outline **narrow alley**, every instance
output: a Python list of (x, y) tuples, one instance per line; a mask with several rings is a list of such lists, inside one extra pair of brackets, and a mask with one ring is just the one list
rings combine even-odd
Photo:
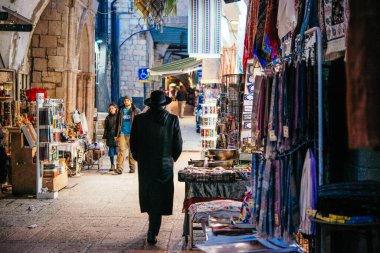
[[(39, 200), (32, 198), (28, 199), (22, 198), (16, 199), (12, 196), (0, 200), (0, 252), (4, 253), (13, 252), (17, 253), (70, 252), (181, 252), (183, 245), (182, 229), (184, 217), (182, 210), (184, 195), (184, 184), (177, 181), (177, 171), (185, 166), (190, 158), (196, 159), (199, 155), (199, 136), (195, 131), (194, 117), (186, 117), (180, 121), (184, 142), (184, 151), (175, 165), (175, 188), (173, 216), (164, 216), (161, 230), (158, 238), (158, 242), (155, 246), (151, 246), (146, 243), (146, 235), (148, 228), (148, 215), (140, 213), (138, 194), (138, 178), (137, 173), (132, 174), (126, 173), (119, 175), (108, 172), (107, 157), (103, 157), (104, 161), (103, 167), (99, 173), (96, 168), (89, 170), (84, 170), (82, 176), (70, 178), (68, 186), (59, 192), (58, 200)], [(35, 224), (36, 228), (27, 228)]]

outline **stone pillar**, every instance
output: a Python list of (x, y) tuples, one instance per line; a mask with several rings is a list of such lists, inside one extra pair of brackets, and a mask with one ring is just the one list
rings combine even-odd
[(65, 77), (66, 82), (65, 97), (66, 107), (65, 105), (66, 111), (66, 120), (68, 123), (72, 121), (71, 117), (71, 113), (75, 111), (77, 108), (76, 100), (76, 96), (77, 92), (76, 93), (77, 85), (77, 75), (78, 71), (76, 70), (66, 70), (65, 74), (66, 78)]
[(84, 100), (85, 96), (84, 89), (85, 78), (85, 74), (81, 73), (77, 75), (77, 95), (76, 99), (77, 109), (78, 109), (80, 113), (84, 112), (85, 106)]
[(92, 139), (93, 131), (93, 121), (94, 107), (95, 101), (94, 103), (95, 95), (94, 97), (95, 79), (95, 74), (93, 73), (87, 73), (86, 78), (86, 94), (85, 101), (86, 107), (85, 111), (88, 123), (89, 132), (89, 136), (91, 140)]
[(71, 114), (76, 108), (76, 90), (77, 86), (76, 82), (77, 80), (76, 78), (78, 71), (73, 69), (75, 65), (74, 63), (75, 59), (74, 55), (76, 42), (76, 29), (77, 23), (75, 5), (73, 1), (69, 1), (68, 8), (68, 27), (67, 46), (68, 50), (67, 50), (66, 73), (66, 88), (65, 92), (66, 92), (65, 96), (66, 106), (65, 105), (66, 111), (66, 122), (68, 123), (72, 122)]

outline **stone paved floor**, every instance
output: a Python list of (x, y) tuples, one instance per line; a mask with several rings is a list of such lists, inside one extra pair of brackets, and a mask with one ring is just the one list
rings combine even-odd
[[(184, 196), (184, 183), (177, 182), (177, 172), (184, 166), (190, 158), (198, 159), (200, 155), (199, 136), (195, 132), (195, 126), (194, 117), (189, 116), (180, 120), (184, 142), (184, 152), (175, 166), (175, 195), (173, 215), (164, 217), (157, 245), (151, 246), (146, 244), (147, 220), (147, 214), (141, 214), (139, 210), (137, 174), (126, 173), (119, 175), (107, 172), (109, 163), (105, 156), (102, 170), (84, 170), (82, 176), (69, 178), (69, 186), (59, 192), (58, 200), (39, 200), (32, 198), (15, 198), (11, 196), (6, 196), (0, 199), (0, 253), (15, 252), (19, 253), (66, 252), (187, 252), (182, 250), (184, 246), (182, 235), (182, 228), (184, 215), (181, 210)], [(32, 229), (27, 227), (34, 224), (38, 226)]]

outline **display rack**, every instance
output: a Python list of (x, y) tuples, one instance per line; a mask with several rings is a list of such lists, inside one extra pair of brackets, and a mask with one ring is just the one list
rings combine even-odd
[(12, 127), (14, 122), (15, 110), (15, 104), (14, 100), (15, 96), (15, 84), (16, 86), (15, 70), (9, 69), (0, 69), (0, 124), (5, 127)]
[(38, 107), (38, 117), (37, 124), (39, 139), (39, 158), (43, 177), (42, 188), (48, 188), (51, 192), (56, 192), (65, 187), (68, 182), (68, 173), (65, 159), (59, 159), (58, 148), (60, 144), (60, 135), (63, 130), (64, 124), (64, 120), (63, 99), (48, 99), (44, 102), (42, 107)]
[(240, 139), (242, 124), (242, 112), (243, 106), (244, 84), (244, 74), (231, 74), (227, 75), (224, 75), (221, 87), (221, 91), (226, 94), (220, 98), (220, 102), (221, 112), (221, 123), (223, 130), (220, 134), (225, 136), (222, 138), (226, 139), (226, 148), (240, 148)]
[(217, 112), (217, 107), (216, 102), (212, 103), (208, 102), (209, 103), (202, 104), (201, 107), (201, 128), (200, 126), (201, 132), (201, 139), (202, 151), (204, 152), (211, 148), (215, 148), (216, 147), (217, 137), (216, 127), (218, 115)]

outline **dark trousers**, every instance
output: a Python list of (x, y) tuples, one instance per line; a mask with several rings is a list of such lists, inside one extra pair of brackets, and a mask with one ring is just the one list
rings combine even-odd
[(155, 235), (158, 235), (160, 229), (162, 217), (162, 215), (154, 213), (149, 213), (149, 231), (151, 231), (155, 233)]

